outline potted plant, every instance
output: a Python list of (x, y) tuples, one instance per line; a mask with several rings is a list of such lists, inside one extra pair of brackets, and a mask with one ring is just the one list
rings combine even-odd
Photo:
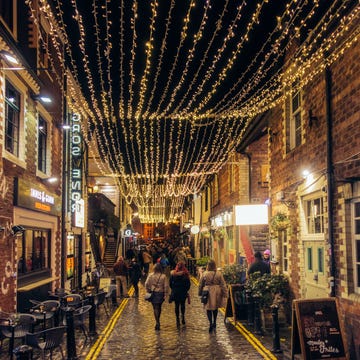
[(208, 256), (204, 256), (196, 260), (196, 272), (198, 277), (200, 278), (202, 273), (205, 269), (207, 264), (210, 259), (210, 257)]
[(223, 275), (225, 280), (228, 285), (238, 284), (242, 284), (245, 282), (247, 269), (246, 265), (236, 264), (229, 264), (231, 265), (226, 265), (223, 269)]
[(274, 231), (278, 231), (285, 230), (290, 224), (290, 220), (287, 215), (283, 212), (277, 212), (271, 219), (270, 223), (271, 227)]
[(271, 306), (276, 306), (280, 309), (279, 315), (279, 319), (282, 318), (284, 323), (286, 318), (285, 314), (284, 305), (290, 300), (290, 286), (288, 277), (283, 274), (267, 274), (261, 275), (259, 271), (254, 273), (250, 274), (245, 285), (245, 289), (250, 293), (252, 298), (257, 300), (262, 313), (262, 317), (266, 327), (270, 327), (266, 324), (266, 319), (270, 319), (270, 326), (272, 325), (271, 310)]

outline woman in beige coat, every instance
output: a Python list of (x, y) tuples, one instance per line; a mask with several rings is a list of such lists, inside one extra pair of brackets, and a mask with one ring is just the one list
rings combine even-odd
[(228, 293), (226, 283), (223, 276), (221, 272), (216, 270), (216, 264), (214, 260), (209, 260), (206, 270), (202, 275), (199, 285), (199, 295), (200, 297), (205, 286), (209, 290), (209, 295), (208, 300), (204, 307), (207, 312), (207, 316), (210, 324), (209, 329), (210, 333), (216, 330), (216, 323), (218, 312), (218, 308), (225, 306)]

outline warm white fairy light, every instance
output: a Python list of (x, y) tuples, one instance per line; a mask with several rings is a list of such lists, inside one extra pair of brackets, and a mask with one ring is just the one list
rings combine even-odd
[[(268, 2), (259, 0), (244, 29), (240, 32), (240, 21), (246, 2), (241, 3), (230, 16), (227, 10), (229, 0), (225, 1), (205, 47), (199, 45), (204, 39), (204, 33), (210, 26), (208, 17), (211, 7), (211, 0), (196, 4), (196, 0), (184, 0), (184, 18), (178, 34), (169, 36), (175, 15), (175, 0), (168, 3), (166, 21), (157, 21), (160, 6), (156, 0), (149, 2), (150, 19), (144, 18), (144, 13), (138, 9), (149, 4), (133, 0), (130, 19), (131, 36), (126, 35), (126, 13), (129, 9), (122, 0), (117, 5), (120, 13), (119, 54), (114, 53), (110, 0), (93, 1), (94, 29), (85, 29), (75, 0), (71, 0), (80, 35), (78, 46), (82, 55), (82, 69), (77, 68), (62, 19), (61, 0), (55, 0), (57, 13), (55, 17), (45, 0), (41, 0), (40, 12), (51, 24), (50, 36), (58, 59), (50, 59), (51, 63), (62, 61), (62, 43), (70, 62), (74, 83), (69, 82), (68, 89), (75, 111), (81, 111), (87, 122), (81, 123), (85, 134), (91, 126), (94, 130), (94, 140), (85, 140), (93, 157), (103, 159), (98, 165), (101, 173), (112, 176), (125, 200), (138, 206), (141, 221), (157, 222), (176, 217), (182, 210), (186, 197), (201, 190), (210, 175), (218, 172), (236, 147), (240, 144), (244, 131), (255, 116), (283, 102), (287, 94), (283, 90), (297, 80), (302, 88), (326, 67), (330, 65), (358, 40), (359, 32), (354, 24), (359, 23), (359, 5), (355, 5), (348, 15), (342, 17), (336, 29), (329, 35), (329, 30), (340, 15), (352, 6), (350, 1), (333, 0), (316, 28), (312, 29), (307, 40), (285, 64), (286, 73), (280, 71), (269, 77), (285, 50), (283, 43), (299, 37), (317, 13), (319, 1), (313, 1), (311, 9), (302, 1), (288, 0), (283, 14), (279, 14), (278, 25), (243, 72), (232, 81), (232, 85), (215, 106), (212, 100), (218, 97), (222, 84), (228, 80), (230, 72), (251, 39), (252, 29), (258, 26), (261, 14)], [(75, 85), (79, 78), (79, 70), (85, 73), (90, 99), (83, 99)], [(165, 83), (159, 81), (164, 66), (170, 41), (175, 49)], [(119, 81), (119, 113), (115, 114), (112, 94), (114, 81)], [(97, 53), (90, 56), (85, 39), (95, 35)], [(111, 79), (112, 59), (119, 58), (119, 79)], [(137, 37), (145, 23), (148, 27), (146, 45)], [(224, 26), (227, 28), (217, 50), (212, 47)], [(97, 87), (90, 69), (94, 58), (97, 63)], [(145, 60), (141, 72), (136, 62), (140, 51)], [(29, 5), (36, 21), (36, 8), (30, 0)], [(160, 26), (164, 28), (160, 44), (158, 38)], [(172, 141), (164, 145), (159, 134)], [(100, 21), (106, 25), (100, 36)], [(232, 17), (230, 25), (223, 20)], [(194, 69), (194, 59), (199, 65)], [(214, 6), (221, 6), (213, 0)]]

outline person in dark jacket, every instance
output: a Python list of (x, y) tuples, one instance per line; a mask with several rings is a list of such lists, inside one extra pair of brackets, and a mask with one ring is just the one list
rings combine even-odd
[(131, 283), (134, 287), (134, 297), (136, 297), (136, 299), (139, 295), (139, 290), (138, 283), (142, 275), (142, 273), (141, 268), (139, 264), (136, 260), (136, 258), (133, 258), (131, 262), (131, 265), (129, 269), (130, 273), (130, 281)]
[(120, 255), (116, 263), (114, 264), (113, 269), (114, 273), (116, 277), (117, 295), (118, 299), (119, 297), (120, 299), (121, 295), (124, 297), (129, 297), (127, 291), (127, 283), (128, 267), (124, 260), (125, 259), (121, 256)]
[(248, 275), (249, 275), (256, 272), (260, 272), (261, 274), (262, 275), (266, 273), (270, 273), (270, 266), (266, 263), (264, 262), (260, 251), (259, 253), (259, 251), (254, 254), (255, 258), (255, 260), (250, 266), (248, 270)]
[(183, 262), (178, 262), (174, 270), (171, 271), (169, 284), (171, 289), (171, 299), (168, 301), (174, 301), (175, 305), (176, 324), (179, 329), (180, 326), (180, 311), (181, 309), (182, 320), (182, 324), (185, 325), (185, 303), (188, 296), (188, 292), (190, 288), (190, 276), (188, 270)]

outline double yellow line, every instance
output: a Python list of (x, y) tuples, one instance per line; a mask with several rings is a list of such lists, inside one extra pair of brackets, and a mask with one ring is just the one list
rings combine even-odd
[[(269, 360), (277, 360), (277, 357), (273, 355), (271, 351), (264, 346), (256, 337), (241, 324), (238, 322), (233, 322), (235, 321), (231, 318), (227, 318), (230, 322), (242, 335), (253, 347), (259, 354), (263, 356), (264, 359)], [(192, 277), (192, 279), (191, 279), (195, 286), (198, 286), (199, 282), (196, 278)], [(223, 315), (225, 316), (225, 310), (226, 309), (222, 308), (220, 310)]]
[[(88, 360), (95, 360), (101, 351), (104, 345), (109, 337), (115, 326), (117, 321), (122, 313), (129, 300), (128, 298), (123, 299), (123, 300), (110, 319), (108, 323), (97, 339), (93, 346), (91, 348), (85, 359)], [(277, 360), (277, 357), (274, 356), (269, 349), (268, 349), (249, 331), (241, 324), (238, 322), (234, 322), (233, 318), (227, 318), (230, 322), (242, 335), (265, 360)], [(191, 279), (195, 286), (198, 286), (198, 280), (193, 277)], [(132, 287), (129, 291), (130, 296), (133, 294), (134, 290)], [(221, 308), (220, 310), (224, 316), (225, 314), (225, 309)]]
[[(111, 317), (108, 323), (97, 339), (93, 346), (91, 348), (85, 359), (88, 360), (93, 360), (97, 359), (98, 356), (114, 328), (118, 320), (129, 300), (129, 298), (124, 298), (117, 309), (116, 310)], [(132, 287), (129, 291), (129, 295), (131, 296), (134, 291)]]

